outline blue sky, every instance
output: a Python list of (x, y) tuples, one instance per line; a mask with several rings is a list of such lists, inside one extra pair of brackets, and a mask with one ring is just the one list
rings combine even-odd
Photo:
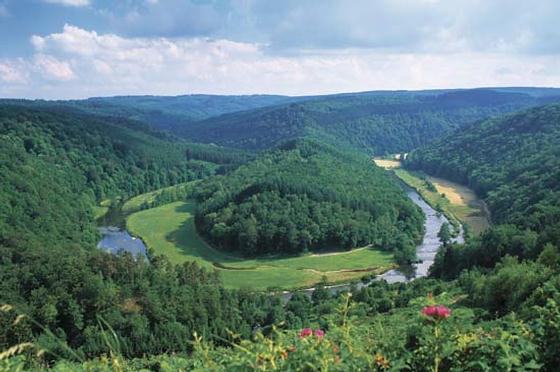
[(170, 95), (196, 93), (234, 94), (273, 93), (296, 95), (387, 89), (415, 89), (488, 86), (560, 86), (560, 27), (556, 26), (560, 13), (560, 0), (525, 1), (513, 0), (243, 0), (0, 0), (0, 97), (19, 97), (52, 99), (131, 94), (157, 94)]

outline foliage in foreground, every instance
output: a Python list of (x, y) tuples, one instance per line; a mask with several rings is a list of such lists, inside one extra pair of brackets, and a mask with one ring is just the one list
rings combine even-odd
[[(353, 371), (358, 370), (381, 371), (521, 371), (540, 370), (543, 366), (539, 352), (539, 338), (546, 327), (532, 326), (512, 315), (500, 320), (475, 323), (476, 317), (472, 310), (463, 307), (456, 302), (460, 299), (444, 293), (437, 297), (419, 298), (411, 302), (407, 308), (381, 316), (365, 319), (357, 316), (356, 308), (358, 304), (351, 301), (350, 295), (343, 296), (338, 306), (321, 327), (282, 331), (275, 328), (255, 332), (251, 340), (239, 340), (234, 333), (227, 347), (207, 342), (195, 334), (192, 342), (193, 350), (192, 355), (163, 355), (129, 360), (122, 358), (116, 346), (106, 356), (88, 361), (60, 361), (51, 367), (56, 371), (132, 371), (144, 369), (164, 371), (187, 370), (208, 371), (287, 370), (320, 371)], [(0, 367), (13, 370), (20, 368), (42, 368), (41, 353), (33, 344), (25, 344), (8, 356), (6, 351), (0, 355)], [(543, 322), (550, 320), (549, 313), (543, 312), (540, 318)], [(108, 332), (106, 342), (113, 336)], [(559, 321), (557, 312), (554, 321)]]

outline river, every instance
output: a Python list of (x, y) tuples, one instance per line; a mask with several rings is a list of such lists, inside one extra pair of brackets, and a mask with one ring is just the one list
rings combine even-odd
[[(435, 257), (441, 245), (438, 234), (443, 223), (449, 222), (445, 216), (437, 212), (414, 190), (404, 185), (408, 197), (417, 205), (421, 208), (426, 217), (425, 224), (425, 234), (422, 241), (416, 248), (417, 256), (422, 261), (407, 268), (402, 268), (390, 270), (378, 276), (370, 282), (357, 282), (354, 286), (360, 288), (367, 286), (373, 281), (380, 280), (384, 280), (391, 283), (407, 282), (414, 279), (427, 276), (430, 267), (434, 262)], [(334, 294), (344, 291), (348, 291), (352, 286), (351, 284), (342, 284), (338, 285), (330, 286), (327, 288)], [(458, 235), (453, 241), (459, 243), (464, 243), (464, 237), (462, 227)], [(287, 301), (292, 297), (293, 292), (286, 291), (282, 293), (283, 299)], [(314, 288), (308, 288), (300, 291), (308, 295), (313, 294)]]
[(131, 236), (126, 230), (113, 226), (104, 226), (98, 228), (103, 237), (98, 243), (97, 247), (115, 255), (121, 251), (129, 252), (135, 257), (140, 255), (147, 259), (147, 250), (145, 245), (141, 239)]
[[(409, 267), (390, 270), (383, 274), (376, 277), (374, 280), (384, 280), (389, 283), (406, 282), (413, 279), (427, 276), (429, 268), (434, 262), (435, 256), (441, 245), (437, 236), (443, 223), (448, 222), (447, 218), (443, 215), (437, 212), (427, 203), (422, 198), (416, 191), (404, 185), (407, 195), (414, 203), (420, 207), (426, 217), (425, 224), (425, 234), (422, 241), (416, 248), (418, 259), (422, 261)], [(117, 227), (100, 227), (99, 229), (103, 236), (102, 240), (99, 242), (98, 247), (112, 253), (117, 253), (120, 251), (125, 251), (129, 252), (135, 256), (139, 254), (147, 257), (147, 250), (142, 240), (132, 236), (124, 229)], [(328, 288), (334, 293), (350, 289), (350, 284), (339, 284)], [(455, 242), (464, 243), (463, 231), (461, 230)], [(283, 298), (288, 299), (292, 296), (292, 292), (283, 292)], [(369, 283), (358, 282), (356, 285), (358, 288), (369, 285)], [(301, 291), (310, 295), (315, 289), (310, 288)]]

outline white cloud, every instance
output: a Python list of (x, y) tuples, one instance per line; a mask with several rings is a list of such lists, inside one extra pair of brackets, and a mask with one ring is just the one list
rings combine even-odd
[(70, 80), (74, 78), (74, 74), (71, 68), (69, 63), (65, 61), (61, 61), (54, 57), (47, 55), (37, 54), (34, 59), (34, 65), (42, 75), (45, 79), (49, 80), (62, 81), (66, 81)]
[(87, 6), (90, 4), (90, 0), (43, 0), (44, 2), (53, 4), (57, 4), (65, 6), (82, 7)]
[(19, 84), (26, 82), (27, 78), (23, 64), (21, 60), (11, 61), (4, 61), (0, 60), (0, 80), (6, 83)]
[[(312, 50), (296, 55), (268, 55), (266, 45), (237, 42), (223, 39), (191, 38), (129, 38), (111, 34), (102, 34), (66, 24), (61, 33), (32, 37), (31, 42), (37, 54), (25, 64), (28, 80), (27, 91), (17, 91), (22, 96), (46, 98), (77, 98), (91, 96), (127, 94), (163, 94), (167, 95), (193, 93), (237, 94), (274, 93), (296, 95), (386, 89), (421, 89), (432, 88), (521, 85), (560, 86), (560, 66), (556, 55), (522, 55), (503, 52), (476, 52), (456, 50), (450, 47), (445, 53), (401, 53), (379, 49), (346, 49)], [(13, 92), (6, 83), (0, 86), (0, 96)], [(15, 76), (5, 68), (2, 76)], [(454, 37), (442, 34), (442, 39)]]

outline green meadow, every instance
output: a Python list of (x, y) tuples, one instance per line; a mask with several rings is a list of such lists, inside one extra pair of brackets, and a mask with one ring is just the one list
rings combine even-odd
[(309, 287), (319, 282), (325, 276), (332, 283), (358, 279), (365, 275), (383, 272), (395, 266), (392, 254), (366, 247), (347, 252), (342, 252), (319, 254), (310, 254), (294, 257), (263, 257), (255, 259), (248, 259), (234, 256), (213, 248), (200, 238), (195, 230), (194, 219), (195, 202), (175, 202), (134, 213), (127, 218), (127, 228), (134, 235), (141, 237), (147, 245), (156, 254), (166, 255), (172, 263), (180, 264), (186, 261), (196, 261), (202, 266), (218, 270), (226, 287), (238, 288), (264, 289), (273, 287), (287, 289)]

